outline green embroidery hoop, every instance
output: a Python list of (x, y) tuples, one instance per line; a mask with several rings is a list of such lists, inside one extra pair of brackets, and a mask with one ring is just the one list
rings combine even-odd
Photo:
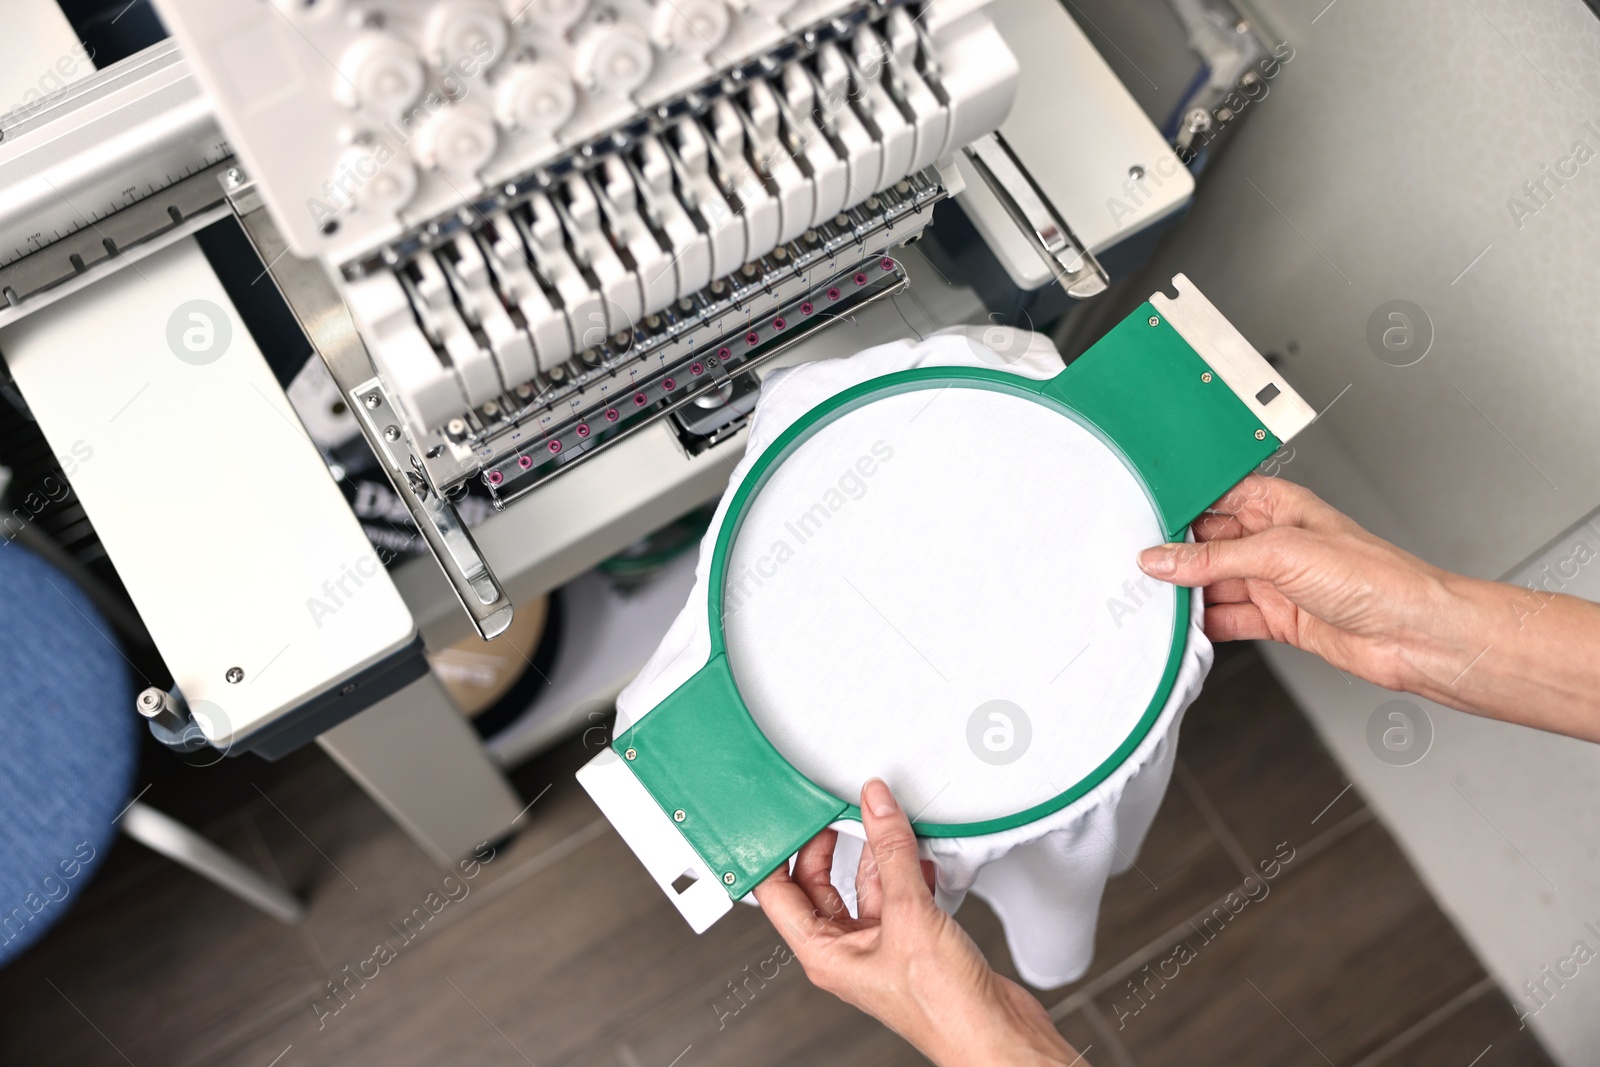
[[(913, 390), (960, 388), (992, 389), (1042, 404), (1087, 429), (1118, 457), (1141, 485), (1168, 540), (1180, 540), (1192, 520), (1312, 419), (1310, 409), (1208, 302), (1179, 275), (1177, 299), (1157, 294), (1058, 375), (1043, 382), (988, 368), (930, 367), (880, 376), (832, 396), (795, 421), (758, 458), (730, 501), (713, 553), (707, 606), (712, 644), (706, 665), (615, 739), (586, 772), (607, 761), (623, 765), (705, 868), (682, 872), (711, 875), (731, 901), (740, 898), (820, 830), (839, 819), (859, 819), (859, 809), (807, 779), (770, 743), (748, 711), (729, 666), (723, 624), (723, 600), (728, 558), (752, 503), (780, 465), (833, 420), (878, 400)], [(1179, 588), (1166, 667), (1144, 712), (1116, 750), (1091, 772), (1044, 802), (999, 818), (963, 823), (916, 823), (922, 837), (969, 836), (997, 832), (1035, 821), (1074, 802), (1114, 772), (1143, 741), (1167, 702), (1187, 644), (1191, 593)], [(648, 850), (632, 835), (649, 813), (632, 812), (622, 819), (590, 772), (579, 777), (643, 859)], [(651, 870), (665, 888), (676, 874), (669, 866)], [(682, 902), (676, 901), (698, 930), (703, 928)]]

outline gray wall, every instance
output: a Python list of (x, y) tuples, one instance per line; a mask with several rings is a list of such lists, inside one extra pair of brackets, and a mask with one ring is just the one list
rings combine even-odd
[[(1325, 416), (1304, 435), (1285, 470), (1376, 530), (1441, 565), (1485, 577), (1510, 576), (1548, 546), (1561, 555), (1584, 531), (1573, 529), (1600, 501), (1600, 24), (1580, 0), (1261, 0), (1261, 22), (1297, 51), (1202, 183), (1195, 208), (1132, 288), (1146, 293), (1182, 270), (1262, 349), (1283, 353), (1286, 374)], [(1520, 1009), (1535, 1007), (1521, 987), (1583, 943), (1600, 953), (1600, 881), (1600, 748), (1426, 707), (1436, 735), (1425, 759), (1402, 768), (1380, 761), (1365, 740), (1368, 718), (1393, 694), (1346, 679), (1311, 657), (1277, 652), (1271, 659), (1359, 788), (1369, 795), (1440, 900)], [(1529, 1023), (1564, 1064), (1600, 1064), (1600, 965), (1599, 961), (1581, 969)], [(1391, 366), (1369, 351), (1366, 325), (1377, 308), (1394, 298), (1412, 301), (1432, 320), (1432, 347), (1415, 366)], [(1560, 184), (1546, 179), (1581, 142), (1595, 157)], [(1600, 600), (1600, 562), (1595, 562), (1567, 590)], [(1523, 187), (1544, 180), (1543, 207)], [(1512, 198), (1535, 210), (1514, 217)]]

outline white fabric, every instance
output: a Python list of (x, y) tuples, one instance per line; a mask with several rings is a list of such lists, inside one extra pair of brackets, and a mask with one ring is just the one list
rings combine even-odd
[[(1010, 815), (1058, 794), (1111, 754), (1144, 711), (1169, 651), (1175, 594), (1136, 571), (1136, 551), (1163, 539), (1142, 490), (1117, 460), (1074, 422), (1035, 403), (1000, 393), (963, 389), (915, 391), (875, 402), (835, 420), (783, 463), (757, 497), (735, 542), (725, 581), (729, 659), (751, 712), (782, 754), (826, 789), (853, 801), (866, 777), (882, 775), (911, 813), (922, 822), (965, 822)], [(938, 903), (953, 911), (970, 890), (987, 899), (1002, 920), (1017, 968), (1032, 985), (1054, 987), (1078, 978), (1090, 962), (1099, 901), (1107, 876), (1128, 869), (1166, 791), (1182, 712), (1197, 694), (1212, 659), (1196, 594), (1178, 678), (1157, 722), (1132, 754), (1098, 786), (1063, 810), (1001, 833), (922, 840), (922, 852), (938, 866)], [(1060, 358), (1040, 335), (1000, 336), (991, 328), (981, 336), (958, 331), (775, 372), (765, 382), (746, 451), (702, 546), (695, 590), (654, 656), (618, 699), (619, 729), (636, 721), (704, 665), (711, 649), (705, 605), (710, 557), (730, 499), (758, 455), (796, 419), (826, 398), (870, 378), (918, 366), (995, 366), (1037, 380), (1060, 373)], [(972, 726), (994, 699), (1004, 715), (1022, 707), (1033, 736), (1011, 763), (985, 758)], [(843, 821), (833, 880), (851, 904), (862, 826)]]
[[(831, 422), (782, 463), (754, 499), (730, 552), (724, 622), (729, 661), (742, 696), (762, 731), (798, 770), (836, 795), (851, 798), (875, 774), (897, 784), (904, 808), (930, 824), (969, 823), (1015, 815), (1056, 797), (1112, 756), (1143, 717), (1168, 658), (1173, 634), (1174, 589), (1137, 571), (1136, 552), (1163, 539), (1156, 516), (1135, 476), (1091, 431), (1035, 400), (982, 388), (933, 386), (874, 401)], [(809, 407), (821, 374), (783, 382), (760, 418)], [(1139, 593), (1141, 606), (1113, 616), (1106, 606)]]

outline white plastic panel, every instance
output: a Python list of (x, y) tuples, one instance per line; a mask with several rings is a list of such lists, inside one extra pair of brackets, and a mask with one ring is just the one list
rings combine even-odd
[(199, 248), (190, 238), (0, 331), (8, 365), (55, 453), (80, 457), (70, 480), (168, 667), (213, 744), (225, 746), (404, 646), (416, 633), (410, 614)]
[[(696, 933), (702, 933), (733, 908), (733, 902), (715, 873), (710, 870), (622, 759), (608, 748), (577, 772), (577, 778), (604, 815)], [(673, 882), (691, 875), (694, 880), (679, 892)]]

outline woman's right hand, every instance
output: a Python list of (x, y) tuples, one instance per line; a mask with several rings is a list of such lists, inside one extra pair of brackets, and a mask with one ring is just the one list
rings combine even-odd
[[(1138, 564), (1150, 576), (1189, 587), (1205, 587), (1205, 631), (1212, 640), (1273, 639), (1317, 654), (1339, 668), (1391, 689), (1409, 689), (1421, 674), (1436, 673), (1452, 653), (1465, 651), (1439, 639), (1454, 605), (1449, 584), (1451, 575), (1371, 534), (1307, 490), (1288, 481), (1250, 474), (1194, 523), (1195, 543), (1161, 545), (1141, 552)], [(1450, 673), (1458, 672), (1476, 650), (1472, 649)]]
[(1390, 689), (1408, 691), (1456, 708), (1592, 740), (1600, 740), (1600, 606), (1577, 598), (1466, 577), (1440, 569), (1371, 534), (1304, 487), (1252, 473), (1194, 523), (1195, 543), (1160, 545), (1143, 551), (1138, 562), (1147, 575), (1179, 585), (1205, 588), (1205, 631), (1212, 640), (1271, 639), (1314, 653), (1341, 670)]

